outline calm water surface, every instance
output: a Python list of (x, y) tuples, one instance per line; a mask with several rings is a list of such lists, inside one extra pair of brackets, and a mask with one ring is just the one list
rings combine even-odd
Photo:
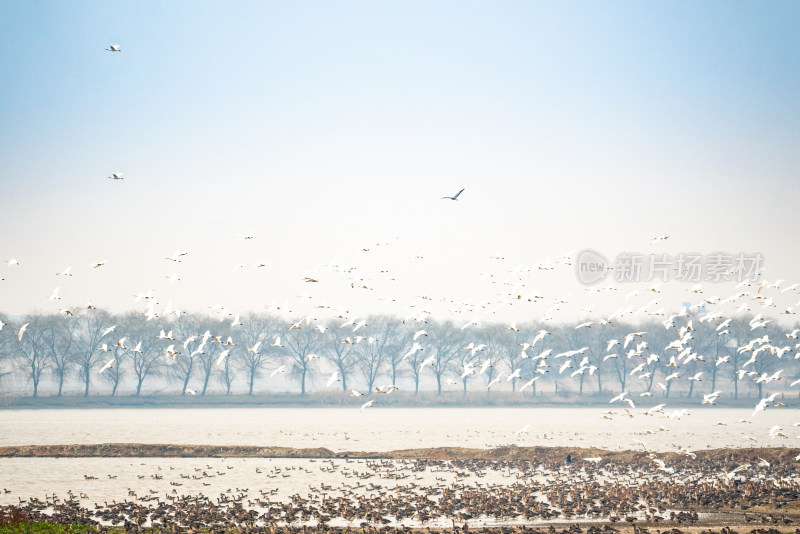
[[(645, 408), (632, 410), (633, 418), (617, 407), (602, 408), (370, 408), (362, 412), (356, 408), (87, 409), (13, 410), (0, 411), (0, 446), (15, 445), (91, 443), (154, 443), (318, 447), (326, 447), (334, 451), (351, 450), (381, 451), (410, 448), (452, 446), (485, 448), (506, 444), (597, 447), (610, 450), (640, 448), (659, 451), (674, 450), (678, 447), (700, 449), (710, 447), (797, 446), (800, 429), (792, 425), (800, 420), (800, 411), (788, 408), (772, 408), (751, 418), (752, 410), (697, 407), (684, 413), (666, 406), (663, 413), (644, 415)], [(789, 438), (770, 439), (769, 429), (777, 424)]]

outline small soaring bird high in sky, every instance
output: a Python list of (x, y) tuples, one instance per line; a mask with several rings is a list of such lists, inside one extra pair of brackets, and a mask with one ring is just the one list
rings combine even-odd
[(460, 191), (453, 196), (445, 196), (440, 198), (443, 199), (448, 199), (450, 200), (457, 201), (459, 196), (464, 190), (464, 188), (463, 187)]

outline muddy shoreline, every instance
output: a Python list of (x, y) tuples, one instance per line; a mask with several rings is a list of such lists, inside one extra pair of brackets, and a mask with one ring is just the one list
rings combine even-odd
[[(309, 448), (202, 445), (167, 444), (105, 443), (98, 444), (30, 445), (0, 447), (0, 457), (143, 457), (180, 458), (225, 457), (234, 458), (314, 458), (391, 459), (420, 460), (428, 459), (445, 460), (532, 460), (547, 461), (570, 460), (581, 461), (585, 458), (601, 458), (600, 462), (626, 463), (650, 462), (650, 451), (612, 451), (594, 448), (566, 447), (528, 447), (508, 446), (488, 449), (447, 447), (408, 449), (388, 451), (343, 451), (335, 452), (326, 448)], [(698, 461), (754, 461), (762, 459), (770, 462), (785, 463), (795, 462), (800, 450), (796, 448), (729, 448), (692, 451), (691, 455), (675, 452), (656, 453), (659, 457), (680, 463)]]

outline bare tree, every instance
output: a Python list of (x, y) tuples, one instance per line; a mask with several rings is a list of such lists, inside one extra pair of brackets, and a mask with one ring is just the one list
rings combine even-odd
[[(11, 375), (16, 372), (16, 367), (14, 363), (14, 352), (12, 348), (13, 342), (13, 334), (10, 328), (4, 328), (0, 327), (0, 383), (6, 377)], [(8, 319), (5, 315), (0, 315), (0, 322), (7, 325)]]
[(304, 327), (291, 329), (287, 332), (285, 340), (285, 355), (292, 367), (292, 376), (298, 380), (301, 388), (300, 394), (305, 396), (306, 390), (306, 381), (311, 370), (311, 362), (319, 356), (316, 354), (323, 345), (322, 341), (318, 332), (306, 325)]
[(588, 360), (589, 364), (595, 367), (594, 376), (596, 380), (598, 393), (602, 394), (603, 390), (603, 382), (604, 372), (607, 366), (605, 360), (607, 344), (612, 339), (611, 335), (612, 327), (607, 321), (596, 321), (591, 325), (589, 329), (584, 330), (585, 337), (582, 337), (581, 344), (588, 347), (585, 354)]
[(507, 348), (507, 340), (503, 339), (503, 336), (492, 335), (491, 330), (484, 331), (486, 350), (484, 352), (486, 358), (490, 359), (490, 364), (484, 373), (487, 386), (487, 397), (491, 392), (491, 384), (494, 382), (495, 378), (500, 376), (503, 372), (503, 367), (504, 363), (503, 356)]
[[(500, 342), (493, 348), (497, 351), (498, 359), (504, 362), (509, 370), (509, 378), (518, 369), (522, 370), (522, 362), (523, 362), (521, 346), (522, 341), (528, 335), (517, 330), (511, 330), (507, 329), (501, 325), (493, 325), (489, 334)], [(511, 379), (512, 393), (516, 391), (516, 385), (518, 377)]]
[(226, 387), (226, 396), (230, 396), (232, 391), (232, 387), (235, 380), (238, 370), (235, 363), (234, 354), (235, 347), (225, 347), (224, 349), (229, 351), (228, 355), (223, 359), (221, 371), (218, 375), (218, 380)]
[(613, 361), (613, 370), (619, 382), (621, 392), (626, 390), (629, 373), (632, 362), (631, 359), (632, 355), (635, 351), (634, 347), (626, 346), (635, 341), (625, 341), (625, 336), (635, 331), (633, 325), (623, 323), (616, 325), (616, 333), (619, 345), (612, 347), (616, 352), (619, 355), (609, 361)]
[(442, 389), (442, 380), (445, 374), (451, 370), (464, 337), (462, 330), (454, 328), (451, 322), (445, 323), (432, 323), (432, 328), (433, 332), (431, 336), (432, 340), (430, 344), (433, 360), (431, 367), (435, 375), (437, 383), (437, 392), (440, 396)]
[(652, 394), (652, 387), (658, 377), (659, 373), (663, 373), (665, 366), (669, 360), (669, 355), (666, 348), (674, 338), (670, 331), (666, 329), (661, 323), (655, 322), (648, 329), (648, 343), (649, 353), (645, 357), (645, 364), (639, 377), (645, 383), (645, 391)]
[(195, 365), (209, 348), (209, 341), (211, 337), (211, 332), (200, 324), (200, 316), (185, 314), (176, 319), (173, 330), (178, 341), (182, 340), (182, 350), (172, 361), (168, 361), (170, 372), (181, 384), (181, 395), (186, 396), (190, 380), (194, 377)]
[(50, 363), (50, 353), (47, 349), (47, 345), (45, 340), (47, 324), (47, 317), (35, 313), (25, 317), (20, 324), (13, 325), (16, 330), (27, 324), (25, 332), (14, 339), (15, 352), (26, 372), (28, 378), (32, 383), (32, 396), (37, 398), (42, 374), (48, 367)]
[(423, 369), (422, 365), (428, 356), (427, 352), (423, 349), (418, 349), (420, 350), (407, 351), (401, 359), (401, 361), (407, 361), (406, 366), (410, 375), (414, 382), (415, 395), (418, 393), (421, 379), (421, 372)]
[(568, 359), (570, 366), (566, 369), (571, 370), (570, 376), (577, 372), (578, 382), (578, 394), (583, 395), (584, 381), (587, 375), (585, 369), (588, 368), (589, 358), (589, 341), (592, 336), (589, 332), (588, 327), (577, 329), (575, 327), (565, 325), (559, 331), (559, 338), (565, 343), (566, 354), (564, 357)]
[(409, 329), (402, 323), (390, 317), (382, 319), (376, 318), (371, 319), (373, 323), (377, 322), (382, 325), (383, 334), (376, 331), (376, 336), (384, 341), (382, 349), (389, 372), (390, 380), (392, 384), (396, 384), (402, 371), (401, 361), (407, 350), (405, 344), (406, 340), (411, 333)]
[(354, 370), (357, 363), (356, 353), (353, 349), (353, 343), (345, 343), (346, 336), (331, 324), (328, 324), (322, 336), (322, 350), (326, 357), (339, 373), (341, 380), (342, 390), (346, 392), (348, 378)]
[[(767, 341), (761, 345), (750, 354), (756, 357), (751, 366), (753, 374), (750, 378), (750, 384), (756, 388), (759, 397), (763, 398), (765, 394), (763, 390), (764, 386), (767, 382), (768, 375), (770, 375), (776, 370), (777, 358), (774, 353), (776, 346)], [(782, 334), (778, 328), (772, 324), (756, 329), (759, 335), (766, 335), (769, 340), (778, 340)]]
[[(202, 372), (202, 382), (201, 395), (205, 395), (207, 391), (211, 378), (215, 370), (226, 369), (229, 364), (231, 349), (234, 347), (226, 347), (223, 340), (228, 337), (233, 327), (229, 327), (227, 322), (216, 325), (203, 321), (203, 327), (210, 333), (213, 328), (213, 333), (203, 350), (198, 353), (199, 361)], [(226, 388), (229, 393), (229, 388), (227, 384)], [(223, 383), (227, 382), (224, 378)]]
[(205, 395), (211, 378), (214, 371), (217, 367), (216, 363), (224, 349), (220, 343), (213, 342), (207, 344), (204, 350), (198, 354), (200, 367), (202, 374), (202, 381), (201, 396)]
[(98, 310), (87, 310), (73, 317), (78, 323), (79, 330), (75, 343), (75, 361), (78, 367), (80, 380), (84, 385), (84, 396), (88, 397), (91, 383), (92, 371), (102, 358), (102, 354), (100, 350), (100, 341), (109, 321), (108, 313)]
[(140, 396), (145, 379), (160, 372), (166, 363), (166, 358), (172, 358), (163, 352), (166, 343), (172, 343), (173, 340), (161, 340), (157, 338), (155, 329), (140, 313), (130, 313), (118, 319), (123, 326), (123, 332), (129, 341), (127, 345), (133, 344), (134, 348), (141, 342), (140, 351), (130, 352), (130, 359), (136, 382), (135, 395)]
[(750, 339), (754, 337), (748, 324), (749, 318), (734, 318), (726, 329), (729, 330), (728, 338), (724, 344), (724, 348), (728, 358), (728, 362), (734, 389), (734, 399), (738, 399), (739, 391), (739, 372), (742, 366), (751, 356), (747, 353), (738, 349), (746, 347)]
[(715, 329), (709, 328), (709, 340), (705, 347), (705, 352), (707, 355), (706, 367), (711, 381), (709, 391), (712, 392), (716, 390), (719, 369), (723, 362), (723, 355), (726, 351), (725, 346), (728, 341), (727, 334), (720, 335)]
[(74, 347), (78, 333), (78, 321), (66, 315), (51, 315), (46, 317), (43, 327), (43, 340), (50, 352), (50, 358), (53, 363), (52, 367), (58, 386), (57, 396), (62, 397), (64, 382), (74, 360)]
[[(125, 374), (124, 364), (128, 356), (128, 350), (124, 348), (115, 345), (107, 350), (108, 359), (101, 367), (102, 375), (105, 380), (110, 383), (112, 387), (111, 392), (111, 397), (116, 396), (119, 386)], [(107, 368), (105, 366), (110, 363)]]
[(372, 334), (364, 339), (355, 338), (357, 357), (362, 375), (370, 391), (383, 370), (388, 366), (392, 385), (396, 385), (397, 373), (397, 367), (405, 354), (401, 351), (403, 347), (403, 341), (402, 337), (403, 331), (402, 324), (392, 318), (374, 316), (369, 318), (368, 332)]
[(241, 339), (237, 342), (243, 345), (238, 353), (243, 364), (248, 380), (248, 394), (253, 396), (255, 381), (269, 360), (269, 342), (267, 338), (280, 330), (279, 323), (272, 317), (262, 314), (249, 314), (243, 318), (240, 333)]
[(475, 367), (476, 362), (480, 361), (480, 356), (484, 353), (485, 345), (484, 341), (488, 335), (485, 328), (482, 328), (473, 332), (472, 341), (472, 347), (466, 346), (459, 347), (456, 353), (455, 362), (459, 368), (460, 378), (462, 384), (463, 392), (466, 396), (468, 383), (471, 378), (475, 377), (478, 371)]

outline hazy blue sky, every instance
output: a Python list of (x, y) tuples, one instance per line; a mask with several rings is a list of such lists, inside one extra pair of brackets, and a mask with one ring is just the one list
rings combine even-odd
[[(18, 269), (0, 263), (0, 310), (16, 313), (84, 304), (87, 298), (116, 310), (142, 306), (131, 299), (133, 293), (155, 289), (161, 300), (192, 311), (216, 303), (241, 311), (291, 299), (307, 290), (318, 300), (366, 311), (403, 311), (420, 295), (478, 300), (491, 299), (501, 288), (477, 280), (487, 268), (496, 273), (590, 246), (611, 257), (623, 250), (763, 252), (769, 279), (797, 280), (799, 252), (794, 235), (800, 179), (800, 4), (793, 2), (25, 2), (0, 1), (0, 256), (20, 260)], [(375, 281), (376, 290), (351, 290), (342, 275), (330, 275), (319, 284), (304, 284), (302, 275), (333, 257)], [(553, 296), (584, 293), (570, 272), (563, 275), (533, 273), (527, 286)], [(178, 266), (164, 258), (180, 247), (191, 251)], [(439, 199), (466, 187), (459, 203)], [(542, 308), (525, 309), (519, 320), (537, 317)], [(668, 242), (649, 247), (651, 237), (670, 234)], [(380, 280), (382, 268), (401, 277), (398, 281)], [(54, 276), (71, 263), (73, 278)], [(378, 304), (377, 297), (398, 298), (395, 305)], [(62, 302), (46, 299), (60, 285)], [(106, 179), (113, 171), (125, 174), (123, 182)], [(170, 284), (164, 277), (176, 271), (182, 281)], [(103, 269), (89, 269), (90, 262), (108, 260)], [(104, 51), (110, 44), (120, 44), (122, 53)], [(361, 252), (382, 240), (393, 244)], [(499, 249), (506, 261), (489, 260)], [(253, 241), (237, 237), (253, 231)]]

